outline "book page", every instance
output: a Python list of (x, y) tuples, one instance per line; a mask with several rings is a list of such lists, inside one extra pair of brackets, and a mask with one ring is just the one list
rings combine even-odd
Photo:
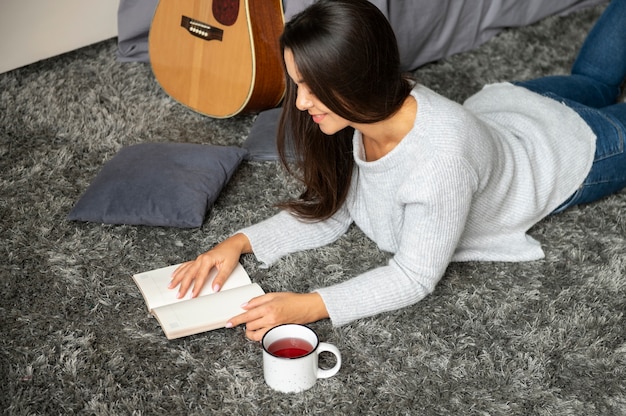
[[(160, 306), (180, 302), (191, 299), (191, 287), (185, 297), (177, 300), (178, 288), (168, 289), (172, 273), (180, 266), (177, 264), (133, 275), (134, 280), (142, 294), (149, 311)], [(250, 284), (251, 280), (242, 265), (238, 264), (220, 291), (225, 291), (234, 288)], [(198, 297), (209, 295), (215, 293), (212, 288), (212, 283), (217, 273), (217, 269), (213, 268)]]
[(159, 322), (168, 339), (173, 339), (225, 327), (227, 320), (246, 311), (240, 306), (252, 298), (265, 294), (262, 289), (257, 283), (248, 285), (224, 291), (208, 296), (194, 298), (185, 302), (161, 306), (152, 310), (153, 314)]

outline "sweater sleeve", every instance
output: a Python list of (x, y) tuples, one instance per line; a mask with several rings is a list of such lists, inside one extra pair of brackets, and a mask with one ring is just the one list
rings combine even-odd
[(478, 183), (469, 166), (457, 160), (446, 159), (437, 161), (428, 183), (421, 182), (417, 179), (405, 182), (410, 189), (402, 189), (401, 193), (406, 196), (403, 225), (398, 250), (388, 264), (374, 269), (339, 284), (316, 290), (323, 298), (333, 324), (339, 326), (360, 318), (413, 305), (433, 291), (446, 269), (464, 230), (471, 204), (472, 197)]
[(300, 220), (287, 212), (283, 211), (268, 219), (239, 231), (247, 236), (251, 244), (253, 252), (258, 260), (266, 266), (270, 265), (286, 254), (319, 247), (329, 244), (336, 240), (346, 232), (352, 221), (347, 210), (343, 207), (330, 219), (323, 221), (310, 221)]

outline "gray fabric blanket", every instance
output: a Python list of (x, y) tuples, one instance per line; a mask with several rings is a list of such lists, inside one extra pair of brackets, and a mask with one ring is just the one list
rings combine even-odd
[[(403, 66), (407, 70), (477, 47), (505, 28), (524, 26), (553, 14), (566, 14), (576, 10), (605, 2), (606, 0), (471, 0), (464, 1), (454, 0), (414, 0), (410, 1), (370, 0), (385, 13), (395, 30), (400, 49)], [(118, 58), (122, 61), (149, 61), (147, 40), (152, 17), (158, 4), (158, 0), (120, 0), (118, 19)], [(314, 2), (314, 0), (283, 0), (286, 20)]]

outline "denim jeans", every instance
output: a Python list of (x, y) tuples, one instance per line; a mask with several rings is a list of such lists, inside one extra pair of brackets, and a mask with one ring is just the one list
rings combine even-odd
[(596, 147), (594, 161), (590, 171), (580, 188), (552, 213), (557, 213), (575, 205), (591, 202), (616, 192), (626, 187), (626, 103), (617, 103), (620, 93), (620, 89), (626, 77), (626, 0), (613, 0), (607, 7), (586, 38), (572, 67), (571, 75), (551, 76), (513, 83), (563, 103), (578, 113), (596, 135)]

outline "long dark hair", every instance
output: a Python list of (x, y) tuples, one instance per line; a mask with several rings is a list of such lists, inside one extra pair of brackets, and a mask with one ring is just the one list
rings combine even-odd
[[(291, 19), (285, 26), (280, 42), (283, 55), (286, 48), (293, 53), (295, 65), (308, 89), (330, 110), (344, 119), (359, 123), (371, 123), (384, 120), (398, 111), (410, 93), (412, 84), (401, 71), (399, 54), (395, 35), (385, 16), (367, 0), (319, 0)], [(295, 106), (297, 87), (287, 74), (287, 88), (278, 130), (278, 150), (283, 165), (304, 183), (305, 189), (298, 199), (279, 204), (298, 217), (311, 220), (322, 220), (331, 217), (345, 201), (350, 187), (354, 165), (352, 140), (354, 133), (353, 128), (346, 128), (331, 136), (325, 135), (306, 112), (299, 111)], [(290, 145), (296, 156), (295, 169), (290, 166), (286, 157)]]

